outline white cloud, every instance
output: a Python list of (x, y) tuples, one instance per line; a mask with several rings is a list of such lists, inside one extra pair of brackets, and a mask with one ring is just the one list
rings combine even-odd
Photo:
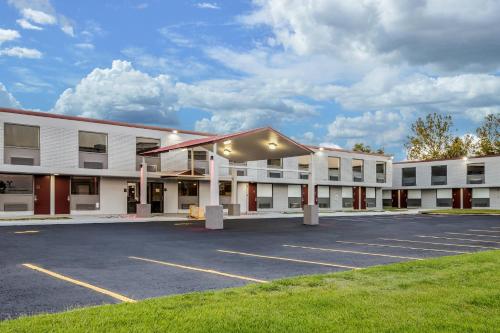
[(152, 77), (133, 68), (130, 62), (115, 60), (110, 68), (100, 69), (95, 69), (78, 83), (75, 88), (68, 89), (61, 94), (52, 111), (58, 113), (105, 119), (123, 120), (133, 122), (160, 124), (176, 124), (177, 97), (175, 93), (175, 87), (168, 76), (164, 75)]
[(201, 2), (196, 4), (196, 7), (203, 9), (220, 9), (220, 7), (217, 3), (213, 2), (212, 3), (208, 2)]
[(29, 22), (28, 20), (24, 19), (17, 19), (16, 21), (19, 26), (21, 26), (21, 28), (28, 30), (43, 30), (43, 28), (39, 26), (37, 26)]
[(7, 56), (22, 58), (39, 59), (41, 58), (43, 54), (39, 51), (35, 49), (20, 47), (14, 47), (10, 48), (0, 49), (0, 56), (4, 55)]
[(172, 29), (167, 27), (163, 27), (158, 30), (161, 35), (171, 42), (179, 46), (184, 47), (193, 47), (194, 45), (193, 41), (190, 39), (185, 37), (181, 34), (173, 31)]
[(51, 25), (56, 24), (57, 21), (55, 17), (42, 11), (36, 10), (29, 8), (24, 8), (20, 11), (24, 19), (40, 25)]
[(91, 43), (77, 43), (76, 45), (75, 43), (75, 47), (76, 47), (83, 50), (93, 50), (95, 48), (93, 44)]
[(8, 92), (5, 86), (1, 83), (0, 84), (0, 106), (2, 107), (15, 108), (21, 108), (21, 104)]
[(21, 37), (18, 31), (10, 29), (1, 29), (0, 27), (0, 45), (5, 42), (14, 40)]

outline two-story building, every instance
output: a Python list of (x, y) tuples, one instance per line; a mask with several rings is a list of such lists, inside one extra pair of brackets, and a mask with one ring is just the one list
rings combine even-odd
[[(28, 111), (0, 108), (0, 215), (65, 214), (133, 214), (140, 199), (140, 168), (143, 157), (147, 163), (147, 201), (151, 206), (152, 213), (173, 213), (186, 212), (191, 205), (203, 207), (209, 204), (210, 194), (208, 171), (211, 152), (201, 148), (181, 149), (147, 157), (141, 156), (145, 152), (199, 138), (210, 138), (213, 134), (181, 130)], [(221, 160), (219, 191), (221, 205), (230, 204), (232, 190), (237, 192), (237, 200), (242, 213), (257, 211), (301, 211), (308, 197), (307, 185), (310, 174), (311, 156), (303, 156), (233, 163), (223, 156), (218, 156)], [(321, 210), (362, 209), (382, 209), (382, 189), (392, 186), (392, 162), (390, 156), (353, 152), (337, 149), (309, 147), (313, 152), (314, 166), (315, 199)], [(236, 187), (231, 170), (230, 165), (235, 166)]]
[(393, 163), (393, 190), (383, 190), (383, 196), (384, 206), (407, 208), (500, 208), (500, 156), (489, 156), (487, 157), (479, 157), (425, 161), (406, 161)]

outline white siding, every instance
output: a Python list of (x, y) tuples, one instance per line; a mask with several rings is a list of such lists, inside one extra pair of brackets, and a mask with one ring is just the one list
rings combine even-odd
[(127, 181), (124, 179), (110, 178), (106, 178), (102, 177), (100, 184), (101, 188), (100, 189), (100, 213), (105, 214), (127, 214), (127, 191), (123, 191), (127, 189)]

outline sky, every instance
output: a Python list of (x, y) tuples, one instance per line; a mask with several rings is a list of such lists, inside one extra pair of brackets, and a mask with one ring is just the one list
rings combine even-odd
[(88, 0), (84, 1), (40, 0), (0, 0), (0, 106), (217, 133), (224, 133), (269, 125), (303, 143), (351, 149), (354, 143), (361, 142), (375, 148), (382, 147), (398, 159), (405, 158), (404, 144), (415, 119), (434, 112), (453, 115), (456, 136), (473, 133), (487, 114), (500, 112), (500, 0), (359, 0), (255, 0), (251, 1), (143, 0)]

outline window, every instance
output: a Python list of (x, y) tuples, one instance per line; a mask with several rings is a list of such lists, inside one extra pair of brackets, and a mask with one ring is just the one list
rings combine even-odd
[(231, 196), (231, 182), (229, 181), (221, 181), (219, 184), (219, 195), (222, 196)]
[(485, 182), (485, 165), (482, 163), (477, 163), (473, 164), (468, 164), (467, 167), (467, 184), (484, 184)]
[(421, 190), (408, 190), (407, 197), (407, 207), (420, 207), (421, 205)]
[(402, 168), (402, 186), (416, 186), (416, 168), (414, 167), (411, 167), (407, 168)]
[(79, 131), (79, 152), (101, 153), (107, 153), (107, 134), (101, 133), (89, 132)]
[(383, 198), (383, 206), (386, 207), (392, 207), (392, 192), (389, 190), (385, 190), (382, 192)]
[(189, 205), (198, 205), (198, 181), (189, 181), (186, 180), (178, 182), (178, 209), (189, 209)]
[(353, 159), (352, 162), (353, 182), (362, 182), (364, 179), (364, 171), (363, 169), (364, 161), (360, 159)]
[(263, 209), (269, 208), (273, 208), (273, 191), (272, 184), (264, 184), (258, 183), (257, 186), (257, 207)]
[(4, 174), (0, 174), (0, 194), (33, 194), (33, 177), (30, 175), (24, 175)]
[(317, 189), (318, 204), (319, 208), (330, 208), (330, 187), (328, 186), (318, 186)]
[(374, 188), (366, 188), (366, 194), (365, 192), (366, 198), (366, 207), (369, 208), (375, 208), (376, 206), (376, 189)]
[(452, 189), (437, 189), (436, 192), (436, 206), (439, 207), (451, 207), (452, 205)]
[(71, 195), (99, 195), (99, 177), (71, 177)]
[[(267, 162), (267, 167), (273, 169), (281, 169), (282, 167), (282, 159), (268, 159)], [(280, 171), (270, 170), (268, 172), (268, 177), (271, 178), (282, 178), (283, 176), (283, 172)]]
[(288, 207), (291, 208), (301, 208), (302, 204), (301, 198), (302, 194), (301, 189), (301, 185), (288, 185)]
[(490, 197), (489, 188), (473, 188), (472, 191), (472, 206), (475, 207), (489, 207), (490, 205)]
[(299, 179), (308, 179), (309, 177), (309, 175), (308, 170), (309, 172), (310, 157), (308, 156), (300, 156), (298, 159), (298, 167), (299, 171), (307, 171), (305, 172), (299, 172)]
[(377, 162), (376, 165), (376, 182), (379, 183), (385, 183), (386, 181), (386, 162)]
[(136, 154), (139, 155), (146, 152), (159, 148), (160, 148), (160, 139), (147, 138), (137, 137), (136, 140)]
[[(191, 165), (193, 162), (194, 167), (194, 171), (198, 174), (208, 174), (209, 172), (208, 152), (204, 150), (188, 150), (188, 168), (191, 169)], [(193, 160), (192, 158), (193, 155)]]
[(4, 145), (7, 147), (25, 148), (32, 149), (39, 149), (40, 145), (40, 128), (37, 126), (21, 125), (4, 123)]
[[(197, 150), (193, 151), (194, 160), (197, 161), (206, 161), (207, 159), (207, 151), (195, 151)], [(191, 159), (191, 155), (192, 151), (190, 149), (188, 152), (188, 159)]]
[(334, 181), (339, 181), (340, 179), (340, 161), (341, 161), (340, 157), (328, 157), (328, 174), (329, 180)]
[(431, 169), (431, 185), (446, 185), (447, 183), (447, 168), (446, 164), (441, 166), (432, 166)]
[(352, 187), (342, 187), (342, 207), (345, 208), (352, 208), (353, 204), (353, 191)]
[[(142, 162), (143, 156), (140, 156), (140, 154), (159, 148), (160, 148), (160, 139), (156, 139), (148, 138), (136, 137), (136, 170), (140, 170)], [(145, 156), (144, 158), (147, 165), (147, 172), (157, 172), (161, 170), (161, 159), (158, 153), (154, 155)]]

